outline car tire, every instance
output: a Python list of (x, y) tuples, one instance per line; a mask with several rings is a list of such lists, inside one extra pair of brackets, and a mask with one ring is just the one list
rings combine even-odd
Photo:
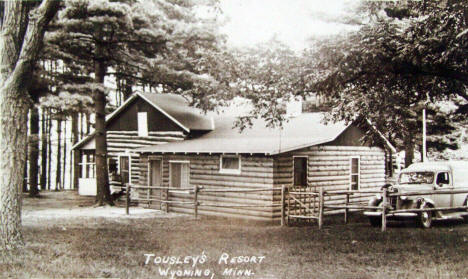
[(382, 223), (382, 218), (380, 217), (371, 216), (370, 218), (369, 216), (369, 221), (372, 227), (381, 227)]
[[(468, 195), (465, 199), (465, 200), (463, 204), (463, 206), (468, 206)], [(464, 210), (468, 212), (468, 208), (466, 209)]]
[[(373, 227), (381, 227), (382, 223), (382, 217), (380, 216), (371, 216), (367, 217), (369, 218), (370, 225)], [(372, 204), (372, 206), (380, 206), (382, 202), (383, 201), (376, 201), (376, 204)]]
[[(431, 227), (432, 223), (433, 212), (431, 211), (423, 211), (425, 212), (420, 212), (418, 218), (419, 216), (419, 223), (422, 228), (427, 229)], [(424, 209), (431, 208), (433, 207), (426, 203), (425, 203), (419, 208)]]
[[(468, 196), (467, 196), (463, 204), (463, 206), (468, 206)], [(468, 215), (464, 215), (464, 219), (465, 223), (468, 223)], [(467, 212), (468, 212), (468, 208), (464, 210), (466, 211)]]

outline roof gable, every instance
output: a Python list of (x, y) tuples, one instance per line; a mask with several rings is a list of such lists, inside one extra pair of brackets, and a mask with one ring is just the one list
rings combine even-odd
[[(214, 123), (212, 118), (202, 114), (198, 109), (189, 106), (188, 102), (183, 97), (179, 95), (167, 93), (169, 94), (146, 93), (138, 92), (128, 98), (123, 104), (110, 114), (106, 116), (106, 125), (117, 118), (134, 102), (138, 99), (144, 100), (146, 102), (166, 117), (172, 122), (183, 130), (188, 133), (192, 131), (212, 131), (214, 128)], [(72, 149), (81, 147), (94, 138), (94, 132), (73, 146)]]
[(202, 114), (198, 109), (189, 106), (188, 102), (180, 95), (168, 93), (167, 94), (151, 93), (137, 92), (130, 97), (117, 109), (106, 117), (106, 122), (107, 122), (115, 118), (137, 98), (141, 98), (163, 114), (180, 127), (187, 132), (191, 130), (197, 130), (210, 131), (214, 129), (213, 122), (211, 118)]

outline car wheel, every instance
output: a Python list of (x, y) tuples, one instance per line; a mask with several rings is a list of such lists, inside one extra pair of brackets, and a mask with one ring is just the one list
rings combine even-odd
[[(466, 206), (464, 207), (468, 206), (468, 195), (465, 199), (463, 206)], [(468, 212), (468, 208), (466, 209), (464, 210)]]
[[(467, 196), (463, 204), (463, 206), (468, 206), (468, 196)], [(468, 222), (468, 214), (464, 215), (464, 220), (467, 224)], [(468, 208), (464, 210), (466, 211), (467, 212), (468, 212)]]
[(372, 227), (381, 227), (382, 223), (382, 218), (380, 217), (371, 216), (373, 217), (369, 217), (369, 221)]
[[(432, 224), (432, 219), (433, 213), (434, 212), (430, 211), (419, 212), (419, 222), (422, 228), (430, 228)], [(430, 208), (432, 207), (428, 204), (425, 203), (419, 208), (424, 209)]]

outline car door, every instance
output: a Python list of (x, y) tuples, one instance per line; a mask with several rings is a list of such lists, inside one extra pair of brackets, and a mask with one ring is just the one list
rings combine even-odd
[[(441, 191), (439, 192), (446, 191), (450, 191), (454, 189), (450, 173), (448, 172), (439, 172), (436, 177), (436, 184), (435, 188), (436, 192)], [(453, 194), (442, 194), (435, 193), (432, 198), (433, 198), (436, 207), (449, 207), (453, 206)]]

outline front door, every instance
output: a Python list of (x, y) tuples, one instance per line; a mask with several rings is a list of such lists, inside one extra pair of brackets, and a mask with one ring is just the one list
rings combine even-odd
[[(436, 192), (439, 191), (450, 191), (454, 190), (449, 173), (447, 172), (440, 172), (437, 174), (436, 181)], [(432, 198), (436, 204), (434, 205), (437, 207), (452, 207), (453, 205), (453, 194), (439, 194), (435, 193)]]
[[(150, 159), (149, 162), (149, 186), (156, 186), (161, 187), (162, 185), (162, 160), (160, 159)], [(147, 196), (148, 199), (154, 199), (161, 200), (162, 198), (162, 190), (160, 189), (148, 189)], [(157, 209), (161, 209), (161, 202), (157, 201), (153, 201), (152, 203)]]
[(301, 187), (307, 187), (307, 157), (294, 157), (293, 162), (293, 167), (294, 171), (293, 176), (293, 180), (294, 186)]

